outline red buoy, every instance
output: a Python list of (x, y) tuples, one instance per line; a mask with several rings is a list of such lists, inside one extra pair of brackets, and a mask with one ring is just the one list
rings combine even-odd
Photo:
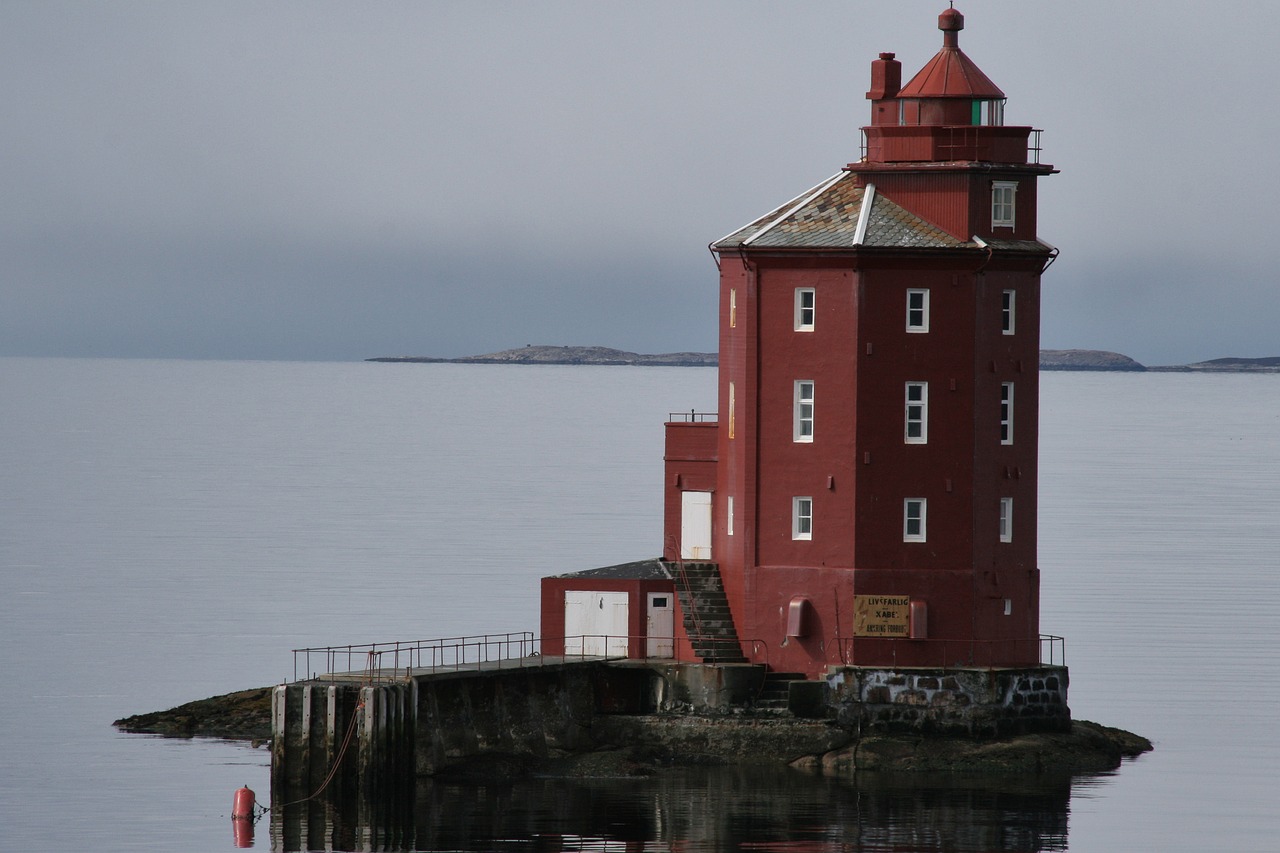
[(236, 790), (234, 797), (232, 813), (233, 820), (252, 820), (255, 803), (255, 793), (246, 786)]

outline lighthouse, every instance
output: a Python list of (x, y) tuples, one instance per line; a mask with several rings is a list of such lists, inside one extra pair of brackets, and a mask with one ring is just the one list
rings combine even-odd
[[(938, 17), (942, 49), (905, 83), (896, 54), (883, 52), (870, 64), (869, 119), (852, 163), (711, 244), (719, 270), (718, 413), (674, 417), (666, 426), (663, 557), (681, 587), (699, 587), (717, 575), (742, 659), (818, 679), (832, 667), (1035, 667), (1041, 660), (1037, 542), (1038, 351), (1041, 276), (1058, 253), (1037, 232), (1037, 181), (1056, 169), (1040, 161), (1039, 130), (1005, 122), (1006, 95), (959, 47), (965, 18), (952, 7)], [(681, 597), (688, 634), (704, 623), (697, 594)]]

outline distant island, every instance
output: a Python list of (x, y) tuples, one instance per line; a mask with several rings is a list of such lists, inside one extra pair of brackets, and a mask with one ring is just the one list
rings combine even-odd
[[(524, 347), (486, 354), (454, 358), (419, 356), (388, 356), (365, 359), (370, 362), (484, 364), (560, 365), (601, 365), (713, 367), (718, 365), (718, 353), (682, 352), (655, 354), (642, 354), (601, 346), (572, 346), (528, 345)], [(1146, 366), (1123, 354), (1095, 349), (1040, 350), (1040, 368), (1044, 370), (1073, 371), (1178, 372), (1235, 372), (1280, 373), (1280, 357), (1252, 358), (1227, 357), (1184, 365), (1160, 366)]]
[(1227, 357), (1183, 365), (1155, 366), (1146, 366), (1125, 355), (1107, 351), (1071, 349), (1067, 350), (1040, 350), (1040, 369), (1045, 370), (1083, 371), (1172, 372), (1247, 372), (1270, 373), (1280, 372), (1280, 357), (1252, 358)]
[(718, 353), (683, 352), (659, 354), (641, 354), (600, 346), (570, 346), (528, 345), (523, 347), (488, 354), (455, 358), (404, 356), (369, 358), (365, 361), (378, 362), (488, 364), (594, 365), (673, 366), (715, 367), (718, 363)]

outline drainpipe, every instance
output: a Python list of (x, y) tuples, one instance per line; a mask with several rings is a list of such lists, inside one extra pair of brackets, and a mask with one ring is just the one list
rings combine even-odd
[(981, 274), (992, 259), (993, 253), (993, 248), (984, 240), (976, 234), (972, 239), (979, 247), (986, 250), (987, 255), (983, 262), (974, 272), (975, 275)]
[(1050, 250), (1050, 255), (1048, 260), (1042, 268), (1041, 275), (1055, 262), (1059, 255), (1059, 249), (1043, 239), (1037, 238), (1038, 243)]

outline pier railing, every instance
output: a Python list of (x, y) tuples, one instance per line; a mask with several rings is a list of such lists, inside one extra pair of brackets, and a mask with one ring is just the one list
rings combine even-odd
[(413, 671), (433, 671), (439, 669), (456, 669), (505, 660), (519, 660), (538, 653), (538, 642), (531, 631), (484, 635), (297, 649), (293, 649), (294, 681), (343, 674), (357, 675), (368, 674), (376, 680), (398, 679)]
[[(418, 675), (467, 670), (536, 668), (586, 660), (626, 660), (686, 662), (698, 660), (689, 638), (615, 635), (578, 635), (540, 638), (527, 631), (473, 636), (297, 649), (292, 650), (294, 663), (293, 682), (317, 679), (374, 682), (399, 681)], [(977, 641), (945, 640), (912, 640), (902, 643), (874, 638), (836, 637), (828, 645), (829, 664), (845, 664), (853, 660), (855, 644), (874, 643), (891, 657), (882, 665), (895, 666), (988, 667), (1035, 659), (1042, 665), (1065, 666), (1065, 640), (1058, 635), (1040, 635), (1037, 639)], [(764, 640), (748, 640), (743, 642), (757, 661), (769, 665), (769, 649)], [(554, 650), (554, 654), (544, 654), (544, 646)]]
[[(696, 661), (689, 638), (639, 635), (574, 635), (562, 637), (535, 637), (531, 631), (463, 637), (309, 648), (292, 650), (294, 663), (293, 682), (320, 679), (379, 683), (444, 672), (538, 668), (588, 660)], [(640, 648), (646, 652), (638, 656), (629, 652)], [(544, 653), (544, 645), (556, 651), (550, 655)], [(658, 651), (648, 652), (651, 642)], [(752, 641), (758, 646), (764, 641)]]

